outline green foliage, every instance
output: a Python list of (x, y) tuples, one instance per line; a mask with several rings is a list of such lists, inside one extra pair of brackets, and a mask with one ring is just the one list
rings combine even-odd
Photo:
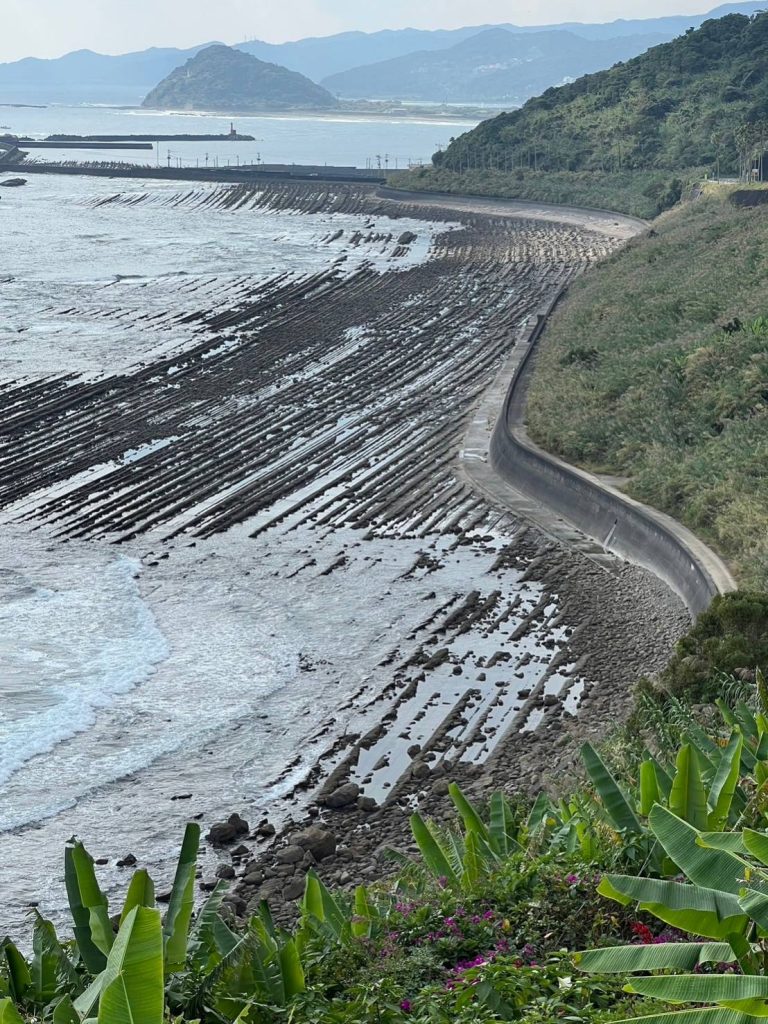
[[(528, 427), (535, 441), (568, 461), (628, 479), (626, 490), (634, 497), (676, 517), (720, 551), (731, 563), (737, 577), (748, 590), (768, 590), (768, 478), (764, 471), (768, 437), (768, 349), (764, 332), (766, 277), (768, 273), (768, 206), (738, 210), (714, 189), (698, 201), (685, 204), (657, 221), (653, 234), (639, 237), (575, 283), (554, 314), (540, 342), (527, 408)], [(577, 358), (585, 348), (590, 350), (589, 360)]]
[[(251, 919), (234, 928), (220, 916), (227, 888), (221, 882), (196, 914), (187, 911), (199, 837), (196, 827), (187, 829), (165, 923), (153, 905), (154, 885), (144, 870), (134, 874), (103, 970), (90, 970), (78, 941), (92, 942), (107, 908), (91, 862), (81, 843), (67, 847), (74, 920), (87, 921), (72, 940), (61, 942), (49, 922), (34, 916), (31, 960), (7, 939), (0, 948), (0, 1024), (35, 1018), (56, 1024), (159, 1024), (166, 1019), (207, 1024), (355, 1024), (368, 1020), (392, 1024), (479, 1024), (503, 1021), (543, 1024), (560, 1020), (586, 1024), (663, 1015), (681, 998), (755, 1007), (764, 989), (701, 984), (700, 972), (736, 971), (763, 978), (756, 942), (768, 937), (768, 807), (754, 797), (768, 784), (768, 717), (736, 700), (706, 726), (679, 709), (673, 717), (680, 745), (642, 751), (633, 769), (617, 771), (606, 754), (586, 744), (583, 753), (590, 786), (563, 800), (540, 796), (530, 809), (496, 793), (485, 806), (475, 806), (455, 784), (448, 788), (457, 813), (453, 825), (440, 828), (415, 814), (411, 822), (419, 854), (391, 880), (350, 892), (333, 892), (310, 870), (295, 927), (281, 928), (264, 902)], [(566, 950), (589, 947), (576, 973)], [(651, 974), (625, 991), (625, 974)]]
[(162, 1024), (164, 1013), (163, 941), (159, 911), (137, 905), (127, 916), (111, 948), (101, 983), (101, 993), (99, 1003), (98, 1024)]
[[(636, 900), (643, 909), (666, 921), (672, 920), (689, 934), (726, 941), (656, 948), (643, 946), (596, 950), (577, 956), (577, 963), (583, 971), (634, 973), (666, 972), (632, 979), (627, 991), (675, 1004), (710, 1005), (695, 1012), (674, 1010), (647, 1018), (673, 1024), (701, 1020), (737, 1024), (765, 1016), (768, 1011), (768, 971), (763, 943), (768, 932), (768, 840), (764, 833), (747, 830), (738, 835), (740, 853), (725, 850), (726, 845), (695, 829), (658, 805), (651, 814), (650, 827), (671, 860), (678, 865), (686, 880), (666, 882), (645, 878), (609, 878), (603, 883), (605, 894), (624, 902)], [(715, 962), (727, 966), (725, 971), (703, 972), (701, 966)], [(697, 973), (669, 974), (669, 970), (693, 970)]]
[[(685, 185), (684, 181), (667, 171), (648, 171), (642, 170), (615, 172), (593, 170), (540, 172), (526, 169), (511, 174), (494, 169), (464, 169), (460, 172), (439, 166), (388, 175), (388, 185), (398, 188), (504, 198), (614, 210), (642, 218), (653, 218), (679, 200)], [(692, 170), (684, 175), (685, 181), (692, 182), (702, 175)]]
[[(511, 113), (504, 113), (455, 140), (445, 152), (434, 156), (437, 167), (462, 174), (473, 170), (505, 171), (509, 176), (528, 171), (544, 174), (581, 171), (622, 173), (631, 170), (711, 168), (715, 173), (744, 174), (752, 165), (752, 159), (763, 152), (768, 134), (768, 77), (764, 57), (768, 36), (768, 16), (762, 13), (750, 18), (736, 14), (705, 22), (700, 28), (615, 67), (545, 92)], [(679, 193), (679, 183), (673, 180), (646, 185), (646, 194), (663, 208)]]
[(674, 655), (661, 678), (662, 683), (674, 694), (688, 693), (695, 699), (715, 699), (721, 695), (718, 684), (722, 674), (733, 675), (740, 672), (754, 676), (756, 668), (764, 673), (768, 672), (768, 593), (741, 591), (716, 597), (708, 610), (701, 615), (692, 630), (679, 642)]

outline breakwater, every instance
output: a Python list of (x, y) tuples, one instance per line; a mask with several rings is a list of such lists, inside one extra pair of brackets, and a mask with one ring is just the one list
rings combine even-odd
[(57, 162), (25, 163), (24, 170), (34, 174), (80, 175), (141, 180), (196, 181), (203, 182), (259, 184), (289, 180), (311, 182), (328, 182), (380, 184), (386, 180), (385, 173), (349, 167), (319, 167), (299, 165), (252, 165), (220, 167), (161, 167), (120, 165), (116, 166), (105, 163), (81, 163), (73, 161), (65, 163)]

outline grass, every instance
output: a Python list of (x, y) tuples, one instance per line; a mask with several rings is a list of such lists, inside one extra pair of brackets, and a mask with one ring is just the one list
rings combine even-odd
[(537, 442), (568, 460), (592, 469), (629, 477), (628, 493), (679, 518), (723, 553), (744, 585), (766, 590), (768, 578), (768, 206), (738, 210), (729, 200), (729, 189), (709, 187), (699, 201), (686, 203), (658, 219), (651, 234), (640, 238), (579, 280), (554, 316), (542, 340), (529, 400), (529, 430)]
[(424, 168), (390, 175), (389, 185), (400, 188), (514, 199), (608, 209), (647, 219), (652, 218), (678, 201), (687, 181), (668, 171), (631, 171), (619, 173), (605, 173), (596, 171), (562, 172), (537, 172), (522, 170), (509, 173), (488, 170), (459, 173), (439, 168)]

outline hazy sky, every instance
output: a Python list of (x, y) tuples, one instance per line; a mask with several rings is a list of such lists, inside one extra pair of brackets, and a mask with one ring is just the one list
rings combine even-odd
[(183, 0), (0, 0), (3, 27), (0, 31), (0, 60), (12, 60), (27, 56), (52, 57), (82, 47), (109, 53), (122, 53), (155, 45), (187, 47), (215, 39), (232, 44), (253, 37), (278, 42), (310, 35), (325, 35), (348, 30), (372, 31), (384, 28), (417, 27), (421, 28), (452, 27), (494, 22), (540, 24), (571, 20), (595, 21), (704, 12), (718, 5), (716, 0), (547, 0), (404, 0)]

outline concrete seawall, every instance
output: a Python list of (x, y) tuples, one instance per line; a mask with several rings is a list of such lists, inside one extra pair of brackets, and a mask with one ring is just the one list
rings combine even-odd
[(539, 313), (536, 324), (518, 344), (505, 368), (507, 380), (511, 379), (505, 400), (490, 437), (488, 460), (493, 471), (517, 491), (539, 503), (596, 542), (603, 549), (653, 572), (681, 597), (695, 618), (704, 611), (716, 595), (736, 589), (736, 583), (721, 559), (693, 534), (675, 520), (630, 498), (599, 478), (576, 468), (543, 451), (528, 438), (524, 424), (527, 391), (537, 342), (559, 295), (548, 308)]
[[(565, 285), (541, 311), (512, 349), (494, 383), (485, 394), (469, 428), (461, 456), (461, 468), (473, 484), (485, 494), (605, 566), (607, 552), (650, 570), (680, 596), (694, 618), (707, 608), (715, 596), (736, 589), (737, 584), (720, 557), (684, 526), (665, 514), (633, 500), (606, 481), (570, 465), (539, 448), (526, 436), (525, 419), (527, 392), (537, 343), (552, 312), (566, 290)], [(402, 191), (382, 187), (377, 194), (386, 199), (441, 205), (461, 211), (562, 221), (627, 240), (649, 227), (646, 221), (609, 211), (532, 202)]]

